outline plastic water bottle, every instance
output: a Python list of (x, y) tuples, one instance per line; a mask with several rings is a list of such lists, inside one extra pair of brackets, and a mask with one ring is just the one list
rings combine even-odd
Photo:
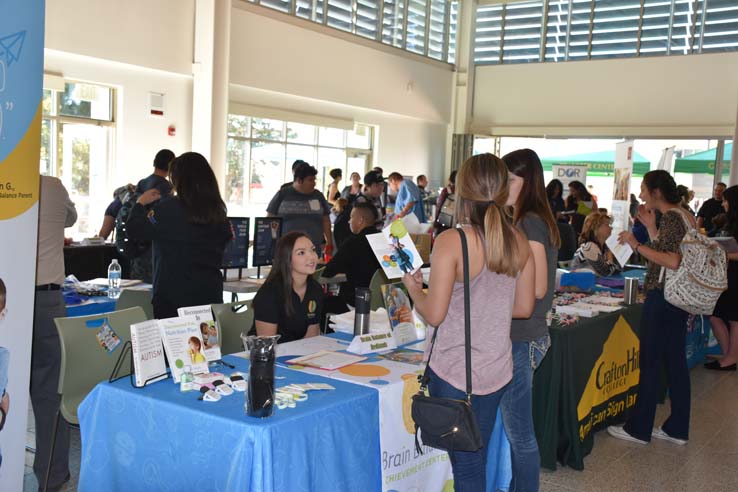
[(121, 267), (119, 264), (117, 259), (113, 259), (108, 269), (108, 297), (114, 299), (120, 298), (121, 288), (120, 290), (121, 276)]
[(183, 372), (180, 377), (180, 391), (185, 392), (195, 390), (194, 375), (191, 371), (191, 366), (187, 365), (183, 368)]

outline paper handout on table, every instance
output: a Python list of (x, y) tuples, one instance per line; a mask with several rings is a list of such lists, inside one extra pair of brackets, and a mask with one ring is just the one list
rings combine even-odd
[(571, 305), (576, 308), (583, 309), (590, 309), (594, 310), (598, 312), (614, 312), (623, 308), (619, 305), (609, 304), (602, 304), (594, 302), (588, 299), (584, 299)]
[[(355, 310), (353, 309), (345, 313), (330, 316), (330, 320), (331, 328), (339, 332), (353, 334), (354, 324)], [(387, 314), (384, 308), (380, 308), (375, 311), (370, 312), (370, 333), (386, 331), (388, 328)]]
[(179, 383), (181, 375), (186, 367), (190, 366), (190, 371), (194, 374), (209, 372), (206, 358), (202, 350), (203, 345), (201, 332), (199, 328), (200, 322), (193, 316), (188, 316), (159, 320), (159, 326), (163, 343), (175, 383)]
[(286, 361), (289, 364), (313, 367), (326, 370), (335, 370), (364, 360), (367, 358), (341, 352), (331, 351), (319, 351), (319, 352)]
[(633, 249), (627, 243), (621, 244), (618, 241), (618, 236), (615, 232), (606, 239), (606, 244), (621, 267), (624, 267), (632, 255), (633, 253)]
[(130, 334), (134, 365), (134, 369), (136, 385), (140, 387), (153, 382), (166, 378), (166, 370), (160, 330), (157, 319), (143, 322), (130, 325)]
[(388, 330), (382, 333), (373, 333), (365, 335), (356, 335), (349, 346), (346, 350), (349, 352), (357, 354), (367, 354), (395, 349), (397, 346), (393, 333)]
[(599, 313), (593, 305), (588, 306), (586, 305), (582, 306), (581, 303), (576, 303), (569, 305), (561, 305), (555, 307), (557, 314), (565, 314), (578, 316), (583, 317), (593, 317), (598, 315)]
[(423, 263), (422, 259), (404, 223), (399, 219), (394, 221), (379, 233), (367, 235), (366, 237), (379, 263), (388, 279), (394, 279), (401, 278), (404, 273), (413, 273), (419, 269)]
[(216, 361), (222, 358), (221, 352), (218, 340), (218, 328), (213, 318), (211, 305), (203, 305), (201, 306), (194, 306), (178, 308), (177, 312), (179, 317), (191, 316), (195, 317), (199, 323), (199, 327), (203, 343), (203, 352), (208, 362)]

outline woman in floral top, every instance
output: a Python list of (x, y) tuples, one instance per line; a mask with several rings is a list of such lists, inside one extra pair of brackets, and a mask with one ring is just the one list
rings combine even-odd
[[(610, 426), (607, 432), (614, 437), (645, 444), (653, 437), (681, 445), (686, 445), (689, 435), (690, 405), (690, 381), (686, 358), (686, 327), (688, 313), (664, 301), (662, 268), (677, 269), (681, 261), (680, 244), (687, 230), (686, 221), (695, 226), (695, 219), (681, 209), (681, 200), (674, 179), (665, 170), (656, 170), (645, 174), (641, 187), (640, 199), (645, 203), (639, 206), (638, 218), (647, 228), (650, 240), (642, 246), (630, 231), (620, 233), (619, 242), (628, 244), (649, 262), (645, 281), (646, 299), (641, 319), (640, 332), (640, 380), (637, 400), (624, 426)], [(654, 423), (657, 401), (659, 372), (665, 364), (667, 370), (668, 390), (671, 402), (671, 414), (660, 427), (654, 427)], [(656, 225), (656, 210), (663, 214), (658, 229)]]
[(594, 212), (586, 217), (580, 237), (580, 246), (575, 253), (571, 265), (571, 269), (576, 269), (583, 268), (591, 270), (598, 276), (604, 277), (612, 275), (620, 270), (620, 266), (616, 263), (612, 254), (607, 247), (605, 242), (612, 232), (611, 219), (607, 214), (599, 212)]

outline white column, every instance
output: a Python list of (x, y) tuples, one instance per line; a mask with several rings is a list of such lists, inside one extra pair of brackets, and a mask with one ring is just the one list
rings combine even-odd
[(214, 50), (212, 108), (211, 145), (211, 164), (223, 192), (225, 191), (225, 181), (227, 166), (227, 120), (229, 100), (230, 35), (231, 23), (231, 0), (216, 0)]
[(735, 119), (735, 127), (733, 130), (733, 152), (730, 157), (730, 186), (738, 185), (738, 114), (736, 114)]
[(195, 9), (195, 34), (192, 72), (193, 73), (192, 151), (200, 153), (210, 160), (211, 156), (212, 97), (213, 91), (214, 34), (215, 0), (196, 0)]
[(192, 130), (192, 150), (203, 154), (209, 161), (222, 188), (224, 187), (226, 168), (226, 141), (229, 83), (231, 0), (196, 0), (195, 23), (195, 40), (193, 66), (193, 107)]
[(474, 88), (474, 73), (473, 40), (478, 0), (464, 0), (459, 3), (457, 29), (455, 70), (453, 78), (451, 121), (447, 135), (446, 156), (446, 164), (442, 183), (445, 184), (447, 178), (454, 166), (454, 141), (455, 135), (468, 133), (472, 120), (472, 115)]
[(454, 85), (452, 122), (453, 132), (459, 134), (468, 133), (472, 120), (472, 115), (474, 87), (474, 34), (478, 0), (460, 1), (457, 32), (456, 68)]

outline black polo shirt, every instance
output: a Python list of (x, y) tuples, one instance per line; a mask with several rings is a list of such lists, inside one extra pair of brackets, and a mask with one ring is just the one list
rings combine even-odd
[(301, 339), (305, 336), (308, 326), (315, 324), (320, 324), (321, 314), (323, 307), (323, 289), (313, 278), (309, 276), (304, 298), (301, 302), (296, 292), (291, 291), (294, 313), (289, 317), (287, 313), (283, 287), (281, 281), (274, 281), (266, 283), (260, 288), (252, 302), (254, 313), (254, 320), (278, 325), (277, 332), (281, 337), (278, 343), (283, 343)]

